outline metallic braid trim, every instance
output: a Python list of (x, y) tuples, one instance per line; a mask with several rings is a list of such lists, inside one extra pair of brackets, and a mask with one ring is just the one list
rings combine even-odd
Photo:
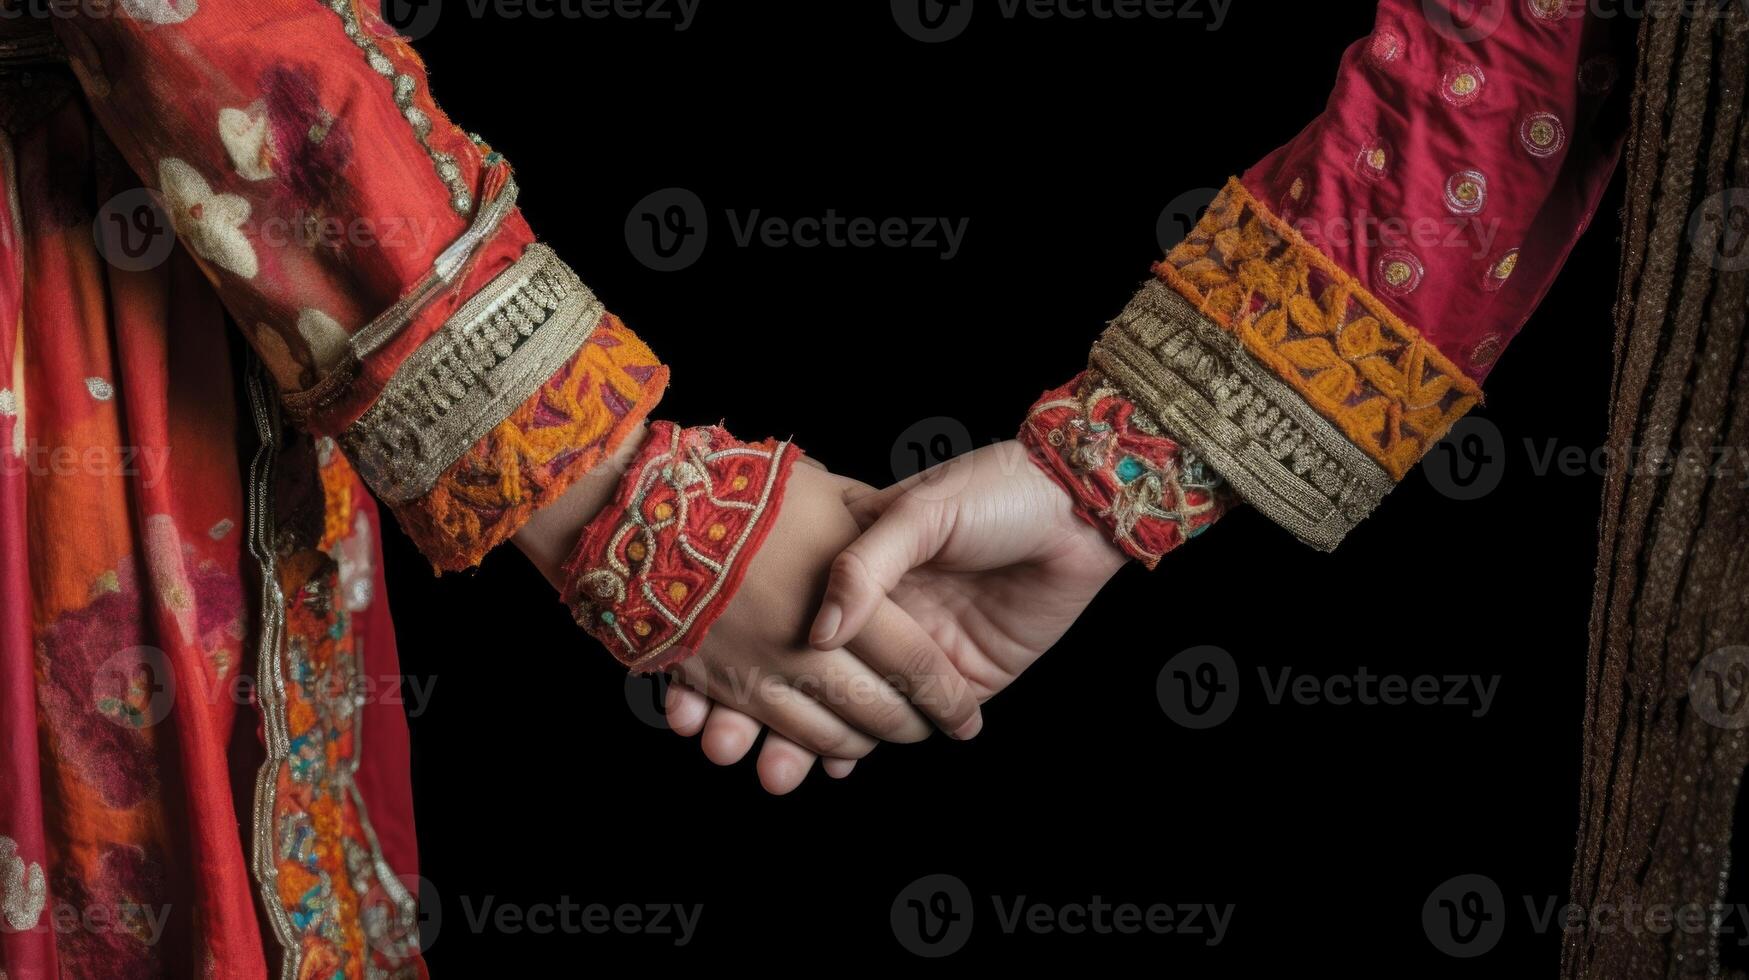
[(497, 196), (486, 204), (466, 231), (437, 257), (426, 277), (396, 303), (352, 336), (348, 343), (355, 358), (362, 360), (372, 355), (403, 329), (440, 293), (451, 284), (482, 244), (495, 233), (514, 207), (519, 194), (518, 185), (510, 178)]
[(384, 502), (397, 507), (427, 494), (447, 469), (562, 367), (590, 336), (604, 313), (603, 305), (547, 246), (535, 244), (514, 264), (488, 284), (401, 364), (378, 399), (338, 440), (361, 475)]
[(341, 19), (346, 35), (364, 54), (371, 69), (391, 81), (394, 100), (421, 145), (430, 157), (439, 178), (449, 190), (451, 207), (459, 214), (468, 215), (473, 209), (472, 191), (453, 155), (435, 149), (428, 141), (434, 121), (414, 103), (419, 81), (413, 74), (397, 71), (393, 63), (364, 28), (354, 6), (357, 0), (326, 0), (326, 6)]
[(1123, 388), (1140, 408), (1216, 470), (1249, 503), (1312, 547), (1330, 552), (1373, 509), (1395, 484), (1386, 472), (1289, 387), (1249, 355), (1238, 342), (1168, 286), (1154, 281), (1145, 286), (1094, 347), (1089, 366)]
[(250, 465), (247, 490), (247, 546), (260, 572), (260, 620), (256, 696), (262, 716), (266, 757), (258, 770), (254, 795), (252, 864), (264, 907), (283, 954), (280, 973), (282, 980), (296, 980), (300, 973), (302, 954), (298, 933), (277, 892), (278, 871), (273, 836), (278, 776), (290, 754), (282, 653), (285, 622), (285, 598), (279, 584), (275, 546), (275, 518), (273, 508), (274, 467), (279, 447), (279, 421), (276, 401), (267, 395), (261, 362), (251, 354), (247, 382), (247, 392), (259, 443)]

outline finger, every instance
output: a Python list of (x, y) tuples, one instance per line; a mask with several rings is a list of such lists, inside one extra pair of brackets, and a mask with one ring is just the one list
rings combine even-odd
[(719, 707), (732, 708), (753, 718), (816, 754), (844, 758), (860, 758), (874, 748), (875, 740), (855, 728), (803, 691), (793, 686), (787, 677), (763, 672), (744, 672), (712, 663), (704, 665), (705, 691)]
[(790, 679), (790, 683), (835, 713), (846, 722), (861, 731), (881, 740), (899, 743), (913, 743), (927, 739), (934, 728), (913, 704), (879, 673), (850, 651), (842, 649), (812, 656)]
[(702, 694), (687, 687), (677, 679), (670, 679), (666, 693), (664, 715), (672, 731), (684, 737), (692, 737), (700, 733), (710, 712), (710, 700)]
[(822, 761), (822, 768), (828, 776), (834, 779), (843, 779), (848, 777), (857, 764), (857, 760), (835, 759), (828, 758)]
[(895, 603), (883, 598), (868, 624), (848, 649), (908, 696), (909, 700), (951, 737), (962, 740), (974, 737), (982, 728), (981, 710), (974, 690), (934, 639)]
[(859, 484), (846, 488), (843, 499), (846, 507), (864, 530), (889, 509), (892, 504), (901, 499), (917, 478), (912, 478), (878, 489)]
[(822, 471), (828, 471), (828, 467), (811, 456), (805, 453), (797, 453), (798, 462)]
[(707, 758), (718, 766), (729, 766), (740, 762), (752, 748), (762, 728), (758, 721), (746, 714), (720, 704), (713, 704), (704, 725), (701, 745)]
[(817, 759), (816, 755), (778, 733), (773, 732), (768, 734), (762, 746), (756, 765), (761, 784), (768, 793), (779, 796), (788, 794), (801, 784)]
[(810, 633), (810, 644), (822, 651), (845, 645), (848, 639), (857, 636), (907, 571), (930, 560), (942, 548), (950, 530), (944, 508), (926, 504), (893, 506), (833, 561), (824, 600)]

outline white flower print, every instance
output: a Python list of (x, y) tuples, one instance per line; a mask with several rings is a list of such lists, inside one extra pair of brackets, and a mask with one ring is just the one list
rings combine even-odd
[(252, 210), (248, 201), (236, 195), (214, 192), (204, 177), (184, 161), (168, 157), (159, 163), (159, 183), (170, 209), (172, 221), (183, 241), (199, 255), (222, 268), (244, 278), (252, 278), (260, 271), (255, 249), (241, 230)]
[(318, 370), (324, 373), (342, 361), (347, 352), (349, 335), (340, 324), (327, 314), (317, 309), (304, 309), (300, 313), (296, 326), (307, 344)]
[(194, 16), (198, 11), (199, 5), (198, 0), (121, 0), (121, 7), (126, 14), (133, 19), (154, 24), (179, 24)]
[(225, 108), (220, 110), (218, 120), (219, 135), (237, 173), (248, 181), (261, 181), (273, 177), (267, 114), (262, 104), (258, 103), (245, 109)]
[(13, 931), (26, 931), (36, 926), (46, 902), (46, 884), (42, 868), (36, 863), (27, 863), (17, 854), (18, 844), (9, 837), (0, 836), (0, 916)]

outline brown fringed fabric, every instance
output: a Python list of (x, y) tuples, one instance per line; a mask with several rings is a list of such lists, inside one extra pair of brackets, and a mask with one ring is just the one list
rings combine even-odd
[[(1749, 230), (1749, 136), (1742, 99), (1749, 74), (1749, 21), (1740, 2), (1700, 3), (1654, 0), (1642, 25), (1627, 170), (1622, 287), (1619, 295), (1609, 445), (1614, 463), (1606, 477), (1589, 656), (1577, 851), (1571, 885), (1574, 906), (1585, 913), (1607, 906), (1642, 910), (1567, 935), (1562, 976), (1576, 980), (1744, 976), (1731, 955), (1721, 959), (1716, 924), (1691, 929), (1683, 921), (1708, 923), (1731, 887), (1732, 824), (1749, 748), (1749, 705), (1749, 667), (1749, 631), (1749, 362), (1745, 358), (1745, 316), (1749, 306), (1749, 272), (1729, 269)], [(1742, 923), (1727, 918), (1728, 944), (1743, 942)], [(1666, 908), (1675, 924), (1661, 931), (1646, 928)], [(1672, 464), (1646, 465), (1647, 455), (1660, 453)], [(1734, 188), (1742, 195), (1733, 202), (1718, 196)]]

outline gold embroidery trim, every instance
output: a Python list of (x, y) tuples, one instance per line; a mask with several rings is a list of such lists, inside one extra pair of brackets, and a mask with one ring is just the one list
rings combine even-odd
[(1192, 303), (1198, 311), (1241, 340), (1247, 352), (1271, 370), (1398, 481), (1481, 397), (1481, 388), (1359, 282), (1251, 196), (1239, 181), (1233, 178), (1189, 237), (1155, 267), (1156, 274)]

